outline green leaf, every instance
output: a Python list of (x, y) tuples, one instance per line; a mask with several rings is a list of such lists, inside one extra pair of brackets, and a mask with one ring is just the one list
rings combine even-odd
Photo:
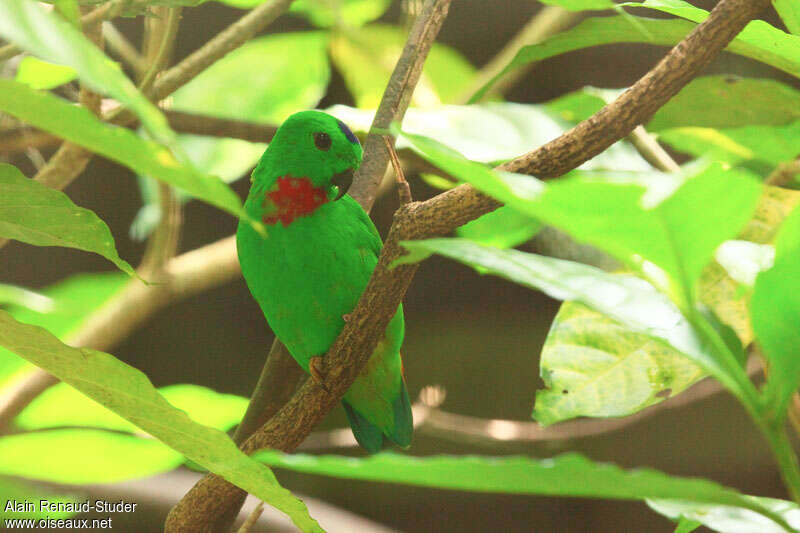
[(0, 474), (65, 484), (110, 483), (146, 477), (174, 469), (184, 461), (181, 455), (155, 439), (148, 439), (103, 431), (65, 429), (20, 434), (0, 437)]
[(29, 85), (32, 89), (41, 89), (45, 90), (54, 88), (74, 80), (78, 76), (73, 68), (42, 61), (32, 56), (25, 56), (20, 62), (15, 77), (15, 81)]
[(136, 171), (182, 189), (193, 196), (238, 216), (245, 214), (238, 196), (218, 178), (197, 171), (179, 163), (167, 149), (157, 144), (142, 139), (129, 130), (104, 124), (86, 109), (72, 105), (48, 93), (39, 92), (10, 80), (0, 80), (0, 109), (34, 126), (52, 133), (129, 167)]
[(758, 125), (721, 129), (693, 127), (675, 128), (659, 132), (659, 139), (677, 150), (699, 157), (705, 156), (733, 165), (751, 160), (766, 163), (770, 168), (785, 161), (793, 160), (800, 152), (800, 120), (791, 124), (780, 126)]
[(0, 185), (3, 191), (0, 201), (0, 237), (16, 240), (38, 246), (63, 246), (96, 253), (106, 258), (128, 274), (135, 275), (134, 269), (118, 255), (113, 237), (108, 227), (94, 212), (77, 206), (62, 192), (48, 188), (40, 183), (26, 177), (12, 165), (0, 163)]
[(713, 165), (686, 167), (683, 176), (653, 172), (624, 173), (576, 172), (546, 185), (532, 178), (498, 173), (464, 159), (433, 141), (417, 135), (403, 134), (422, 155), (443, 170), (522, 212), (569, 233), (578, 240), (590, 243), (646, 275), (683, 305), (691, 303), (694, 284), (718, 245), (736, 235), (749, 219), (758, 201), (760, 186), (748, 173)]
[[(38, 519), (48, 517), (54, 519), (68, 518), (76, 513), (70, 511), (60, 511), (58, 504), (75, 503), (79, 502), (78, 498), (65, 494), (57, 494), (19, 481), (0, 478), (0, 501), (4, 502), (0, 507), (0, 522), (9, 519)], [(6, 510), (6, 502), (34, 502), (33, 510), (22, 510), (18, 511)], [(42, 500), (46, 500), (53, 504), (53, 510), (42, 510), (38, 504)], [(46, 452), (52, 454), (52, 450)]]
[[(52, 302), (51, 308), (46, 310), (38, 310), (25, 306), (10, 305), (8, 310), (16, 319), (24, 323), (42, 326), (63, 339), (78, 328), (87, 316), (119, 291), (129, 279), (127, 275), (115, 271), (101, 274), (82, 274), (74, 276), (50, 286), (40, 292)], [(7, 382), (12, 381), (24, 371), (30, 369), (31, 365), (15, 354), (0, 346), (0, 390)]]
[(227, 118), (276, 123), (280, 122), (296, 111), (315, 106), (324, 95), (329, 81), (330, 69), (327, 57), (327, 34), (323, 32), (296, 32), (263, 37), (252, 40), (215, 63), (173, 94), (173, 109)]
[(736, 361), (719, 358), (703, 341), (673, 303), (650, 284), (637, 277), (624, 274), (610, 274), (591, 266), (512, 250), (503, 250), (483, 246), (461, 239), (430, 239), (419, 241), (405, 241), (401, 243), (411, 254), (400, 258), (396, 263), (416, 262), (435, 253), (473, 267), (479, 267), (490, 273), (527, 287), (540, 290), (555, 299), (577, 301), (605, 315), (631, 330), (666, 342), (680, 353), (689, 358), (728, 387), (734, 395), (744, 398), (740, 382), (748, 378)]
[(580, 303), (564, 302), (554, 320), (541, 353), (540, 373), (547, 389), (537, 390), (533, 416), (539, 423), (546, 425), (581, 416), (594, 417), (618, 417), (632, 414), (681, 392), (707, 375), (698, 366), (664, 342), (631, 330)]
[[(350, 27), (358, 27), (378, 18), (388, 9), (392, 0), (336, 0), (328, 1), (306, 0), (296, 0), (290, 7), (290, 13), (301, 14), (308, 19), (315, 25), (321, 27), (339, 26)], [(236, 2), (244, 2), (252, 0), (232, 0)]]
[[(91, 427), (128, 432), (138, 432), (136, 426), (70, 386), (62, 383), (48, 389), (31, 402), (14, 421), (19, 428), (26, 430), (34, 430), (73, 426), (78, 427)], [(182, 410), (195, 422), (224, 431), (228, 430), (240, 422), (248, 404), (248, 399), (238, 396), (218, 393), (202, 386), (187, 384), (162, 387), (158, 389), (162, 396), (175, 407)]]
[[(779, 533), (785, 530), (777, 526), (775, 522), (766, 518), (762, 515), (740, 506), (733, 506), (706, 504), (691, 501), (671, 500), (646, 500), (647, 505), (655, 511), (673, 520), (690, 521), (698, 523), (721, 533), (742, 533), (747, 532), (770, 533)], [(792, 502), (770, 498), (750, 496), (743, 497), (768, 509), (776, 515), (780, 516), (795, 530), (800, 529), (800, 507)]]
[[(471, 160), (487, 163), (496, 163), (512, 159), (552, 140), (571, 128), (571, 124), (541, 105), (494, 102), (467, 106), (447, 105), (425, 110), (412, 108), (408, 110), (403, 121), (403, 132), (431, 137), (446, 145)], [(582, 165), (583, 169), (645, 170), (651, 168), (628, 142), (618, 142), (601, 154)], [(336, 105), (327, 110), (346, 123), (355, 131), (368, 131), (375, 112)], [(412, 148), (416, 142), (401, 134), (397, 140), (397, 149)]]
[(768, 270), (761, 272), (756, 279), (750, 307), (751, 318), (755, 334), (768, 359), (770, 371), (764, 390), (764, 394), (775, 410), (776, 418), (781, 419), (785, 414), (788, 401), (800, 383), (800, 360), (797, 356), (797, 325), (800, 321), (800, 241), (800, 209), (795, 209), (783, 223), (776, 239), (774, 265)]
[[(334, 33), (331, 40), (331, 57), (359, 108), (370, 109), (377, 108), (393, 69), (407, 39), (407, 32), (396, 26), (373, 24), (367, 27)], [(422, 75), (413, 95), (413, 104), (422, 107), (432, 107), (444, 102), (450, 102), (461, 96), (464, 86), (473, 75), (476, 70), (456, 49), (434, 42), (424, 65)]]
[(788, 30), (793, 34), (800, 35), (800, 5), (794, 0), (772, 0), (773, 6), (778, 13)]
[(319, 525), (310, 517), (304, 504), (279, 485), (271, 471), (243, 454), (228, 436), (217, 430), (193, 422), (185, 413), (172, 406), (159, 394), (145, 375), (108, 354), (84, 348), (73, 348), (62, 343), (48, 332), (38, 327), (25, 325), (15, 320), (6, 312), (0, 310), (0, 344), (47, 371), (136, 425), (174, 450), (274, 506), (288, 515), (302, 531), (321, 531)]
[(456, 232), (459, 236), (483, 244), (500, 248), (507, 248), (514, 247), (531, 239), (543, 227), (540, 222), (507, 206), (503, 206), (478, 218), (458, 228)]
[(26, 0), (4, 0), (0, 5), (0, 35), (15, 44), (46, 61), (74, 68), (81, 80), (98, 92), (111, 96), (130, 108), (140, 119), (143, 126), (158, 140), (168, 144), (173, 141), (174, 135), (162, 113), (142, 95), (120, 69), (78, 30), (56, 14), (44, 10), (37, 3)]
[(733, 490), (707, 480), (675, 477), (650, 469), (624, 470), (612, 464), (594, 462), (578, 454), (567, 454), (547, 459), (533, 459), (526, 457), (439, 456), (420, 458), (385, 452), (362, 459), (336, 456), (287, 455), (272, 451), (261, 451), (254, 457), (273, 466), (300, 472), (350, 479), (399, 483), (418, 486), (467, 491), (634, 500), (649, 498), (674, 498), (742, 507), (768, 516), (791, 531), (784, 519), (768, 510), (756, 500), (744, 496)]
[(678, 94), (659, 110), (647, 126), (649, 131), (657, 131), (678, 127), (692, 126), (711, 128), (730, 128), (757, 125), (786, 125), (800, 119), (800, 91), (778, 81), (765, 79), (740, 78), (729, 76), (706, 76), (694, 80), (683, 88)]
[[(509, 71), (527, 63), (539, 61), (568, 52), (599, 45), (622, 43), (639, 43), (670, 46), (679, 42), (695, 27), (694, 23), (682, 20), (658, 20), (629, 16), (619, 16), (588, 19), (571, 29), (560, 33), (537, 44), (523, 47), (505, 69), (492, 79), (471, 98), (471, 102), (478, 101), (495, 82)], [(730, 43), (726, 50), (762, 62), (793, 75), (800, 71), (800, 37), (788, 35), (762, 21), (753, 21)]]
[(615, 6), (614, 2), (610, 0), (541, 0), (541, 3), (548, 5), (558, 6), (571, 11), (600, 10), (613, 9)]

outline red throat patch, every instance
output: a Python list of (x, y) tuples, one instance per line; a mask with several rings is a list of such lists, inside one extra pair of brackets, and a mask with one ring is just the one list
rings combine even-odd
[(262, 206), (268, 210), (261, 219), (266, 224), (275, 224), (280, 221), (286, 227), (297, 218), (310, 214), (323, 204), (328, 202), (327, 194), (323, 188), (313, 186), (309, 178), (295, 178), (288, 175), (278, 178), (273, 189), (265, 194)]

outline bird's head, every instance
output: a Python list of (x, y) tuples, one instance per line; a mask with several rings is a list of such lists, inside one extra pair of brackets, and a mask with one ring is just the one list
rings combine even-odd
[(352, 181), (353, 172), (360, 166), (363, 150), (358, 140), (352, 132), (343, 122), (324, 112), (311, 110), (299, 112), (292, 115), (280, 126), (253, 174), (253, 182), (270, 188), (276, 179), (285, 175), (290, 175), (296, 178), (307, 178), (313, 187), (322, 189), (337, 199), (346, 193)]

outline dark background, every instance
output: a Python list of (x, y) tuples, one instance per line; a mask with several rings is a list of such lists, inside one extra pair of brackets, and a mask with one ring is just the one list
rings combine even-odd
[[(538, 377), (538, 354), (558, 304), (539, 294), (492, 277), (482, 277), (455, 263), (433, 258), (423, 263), (405, 299), (407, 331), (403, 357), (412, 401), (424, 385), (441, 384), (447, 389), (446, 411), (481, 417), (529, 420), (535, 391), (542, 385)], [(505, 445), (494, 449), (418, 436), (409, 453), (423, 455), (438, 453), (524, 454), (542, 458), (569, 450), (626, 467), (649, 466), (677, 475), (706, 477), (752, 494), (786, 497), (766, 444), (736, 401), (723, 394), (687, 407), (663, 412), (629, 428), (593, 438), (549, 443)], [(674, 526), (641, 503), (468, 493), (334, 479), (279, 471), (277, 475), (285, 487), (325, 500), (404, 531), (550, 531), (563, 532), (672, 531)], [(250, 394), (273, 337), (241, 279), (163, 310), (114, 351), (114, 355), (144, 371), (157, 386), (189, 382), (245, 396)], [(583, 86), (624, 87), (634, 82), (664, 55), (666, 47), (624, 45), (599, 47), (563, 55), (540, 64), (506, 95), (510, 101), (541, 102)], [(454, 46), (477, 67), (488, 61), (541, 6), (532, 1), (456, 0), (438, 41)], [(141, 202), (132, 172), (97, 157), (66, 192), (77, 204), (95, 211), (113, 230), (121, 256), (136, 265), (144, 246), (128, 239), (128, 229)], [(0, 280), (31, 287), (43, 286), (79, 272), (109, 270), (109, 263), (95, 255), (62, 248), (39, 248), (12, 242), (0, 255)], [(239, 17), (243, 12), (211, 2), (185, 11), (175, 57), (182, 58)], [(230, 216), (197, 201), (186, 205), (181, 252), (232, 234), (237, 222)], [(723, 53), (707, 71), (789, 80), (785, 75), (740, 57)], [(397, 200), (391, 195), (381, 198), (371, 215), (384, 235)], [(351, 102), (339, 75), (334, 72), (329, 93), (320, 106)], [(301, 18), (282, 17), (268, 28), (269, 33), (308, 28)], [(139, 42), (141, 19), (123, 20), (118, 26), (135, 42)], [(328, 428), (345, 425), (343, 412), (338, 408), (322, 426)], [(416, 200), (435, 193), (411, 176)], [(381, 22), (397, 22), (401, 15), (397, 0)], [(244, 197), (247, 180), (240, 180), (233, 186)], [(31, 174), (26, 158), (12, 162)], [(780, 26), (773, 12), (764, 18)], [(361, 455), (356, 449), (330, 451)], [(710, 9), (715, 2), (693, 2)]]

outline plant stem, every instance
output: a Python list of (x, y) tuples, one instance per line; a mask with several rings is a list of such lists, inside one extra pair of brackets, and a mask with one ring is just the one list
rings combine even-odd
[(797, 457), (790, 443), (786, 432), (782, 423), (778, 425), (764, 423), (761, 428), (769, 441), (772, 452), (778, 463), (782, 479), (789, 492), (790, 496), (796, 503), (800, 503), (800, 467), (798, 463)]

